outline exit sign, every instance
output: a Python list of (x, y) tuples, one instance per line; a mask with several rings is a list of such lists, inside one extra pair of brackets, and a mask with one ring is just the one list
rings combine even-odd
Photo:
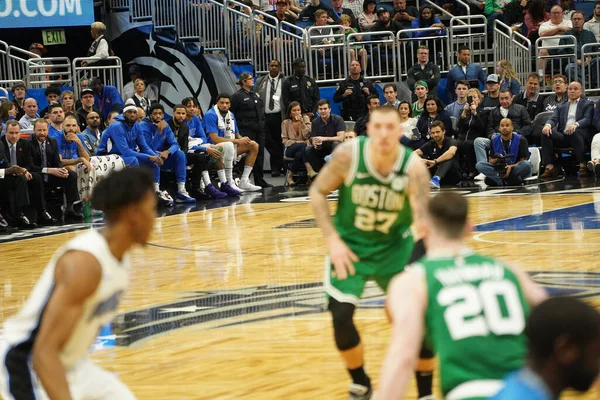
[(42, 30), (43, 44), (46, 45), (53, 45), (66, 44), (66, 38), (64, 29), (51, 29), (47, 30)]

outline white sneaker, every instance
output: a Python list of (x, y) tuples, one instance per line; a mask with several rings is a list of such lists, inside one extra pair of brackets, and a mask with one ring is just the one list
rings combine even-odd
[(251, 183), (250, 182), (248, 179), (243, 179), (241, 180), (240, 181), (239, 188), (244, 191), (250, 191), (250, 192), (254, 191), (258, 191), (262, 190), (262, 188)]
[(236, 190), (240, 192), (244, 192), (244, 190), (237, 185), (235, 180), (231, 180), (227, 182), (231, 188)]
[(475, 176), (475, 178), (473, 179), (478, 180), (485, 180), (486, 176), (482, 173), (478, 174), (480, 175)]

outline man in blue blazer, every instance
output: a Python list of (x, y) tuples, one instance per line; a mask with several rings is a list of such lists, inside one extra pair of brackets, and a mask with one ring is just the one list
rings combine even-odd
[(569, 147), (573, 147), (575, 157), (580, 166), (579, 176), (583, 177), (588, 175), (585, 161), (585, 147), (588, 140), (588, 130), (592, 124), (594, 109), (593, 102), (586, 99), (582, 98), (582, 85), (578, 82), (571, 82), (568, 87), (568, 102), (560, 104), (547, 122), (542, 131), (542, 160), (546, 166), (541, 178), (552, 178), (558, 175), (560, 169), (555, 166), (555, 146)]
[(473, 86), (478, 81), (480, 91), (483, 88), (486, 82), (487, 75), (480, 65), (471, 63), (471, 53), (469, 47), (463, 45), (459, 47), (457, 55), (458, 60), (458, 64), (449, 71), (447, 77), (447, 85), (446, 89), (452, 101), (456, 101), (455, 86), (457, 81), (464, 80), (468, 81)]

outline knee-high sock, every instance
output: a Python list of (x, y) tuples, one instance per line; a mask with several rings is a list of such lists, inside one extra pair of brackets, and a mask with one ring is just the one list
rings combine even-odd
[(223, 159), (225, 170), (226, 177), (227, 181), (233, 181), (232, 171), (233, 169), (233, 161), (235, 157), (235, 146), (230, 142), (223, 142), (219, 144), (223, 149)]
[(209, 175), (208, 171), (204, 170), (202, 172), (202, 180), (205, 186), (211, 184), (210, 176)]

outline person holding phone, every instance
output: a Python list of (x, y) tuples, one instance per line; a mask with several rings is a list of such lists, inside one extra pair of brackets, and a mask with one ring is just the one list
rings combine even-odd
[(468, 178), (473, 179), (476, 174), (476, 159), (474, 147), (474, 140), (478, 137), (485, 137), (486, 117), (482, 112), (481, 105), (483, 96), (478, 89), (471, 89), (467, 91), (466, 101), (466, 105), (461, 112), (457, 124), (457, 137), (459, 154), (466, 156), (468, 171)]
[(457, 96), (457, 100), (450, 104), (445, 107), (445, 111), (452, 117), (459, 118), (460, 114), (467, 104), (467, 93), (470, 87), (469, 82), (464, 80), (461, 80), (456, 82), (455, 92)]
[(301, 170), (303, 166), (306, 168), (309, 179), (317, 175), (309, 162), (305, 151), (308, 144), (311, 133), (311, 123), (310, 118), (306, 115), (302, 115), (300, 103), (296, 101), (292, 101), (289, 105), (286, 112), (286, 119), (281, 123), (282, 141), (285, 147), (285, 156), (289, 158), (295, 158), (289, 167), (286, 177), (286, 185), (291, 186), (295, 185), (293, 175)]

